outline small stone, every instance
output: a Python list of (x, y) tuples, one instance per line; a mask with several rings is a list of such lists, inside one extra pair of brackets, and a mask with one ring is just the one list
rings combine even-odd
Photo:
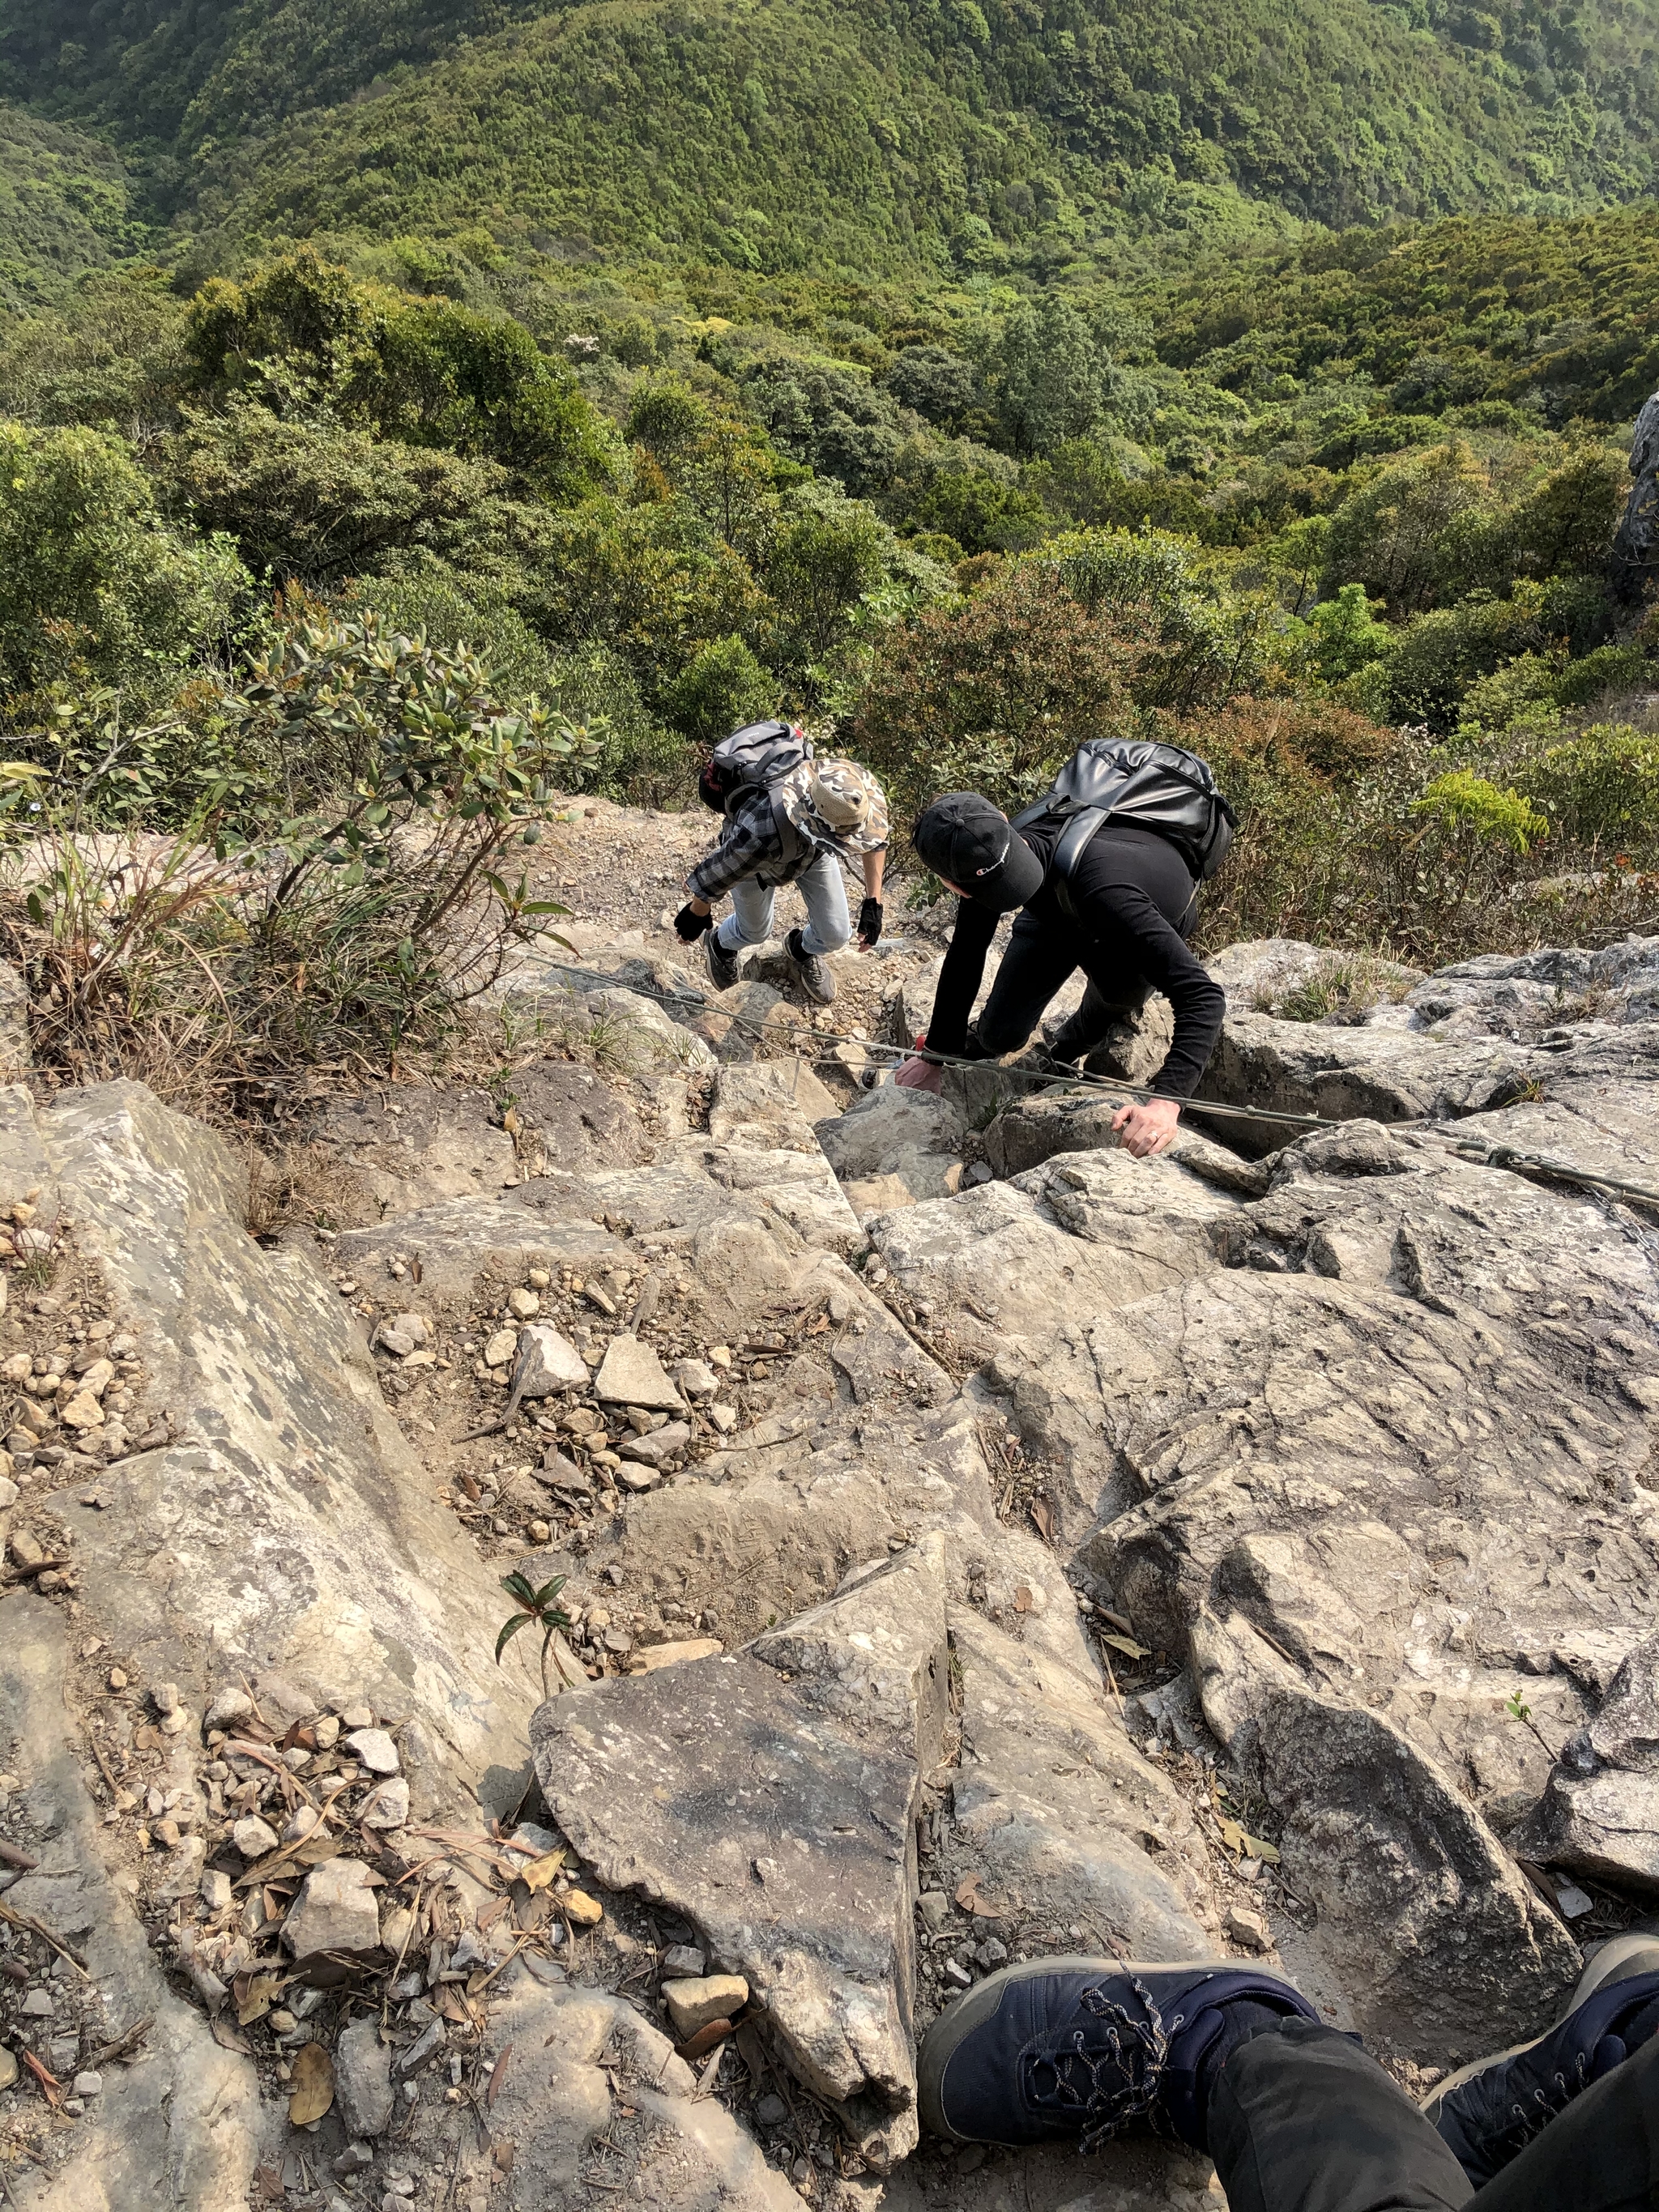
[(13, 1560), (21, 1569), (37, 1569), (46, 1556), (44, 1548), (27, 1530), (15, 1530), (9, 1535), (9, 1547)]
[(33, 2018), (49, 2018), (54, 2010), (54, 2002), (51, 1993), (42, 1989), (34, 1989), (28, 1991), (23, 1998), (20, 2009), (24, 2016)]
[(278, 1847), (279, 1838), (264, 1820), (256, 1816), (246, 1816), (237, 1820), (233, 1830), (233, 1840), (236, 1848), (246, 1860), (252, 1861), (266, 1856)]
[(725, 1649), (720, 1638), (712, 1637), (684, 1639), (636, 1648), (632, 1654), (635, 1670), (649, 1673), (668, 1667), (719, 1656)]
[(128, 1677), (124, 1670), (118, 1668), (111, 1668), (107, 1679), (108, 1686), (111, 1691), (118, 1692), (125, 1690), (128, 1684)]
[(202, 1901), (210, 1912), (216, 1913), (228, 1910), (233, 1901), (234, 1891), (229, 1876), (219, 1869), (207, 1869), (203, 1873), (198, 1887)]
[(544, 1291), (550, 1287), (551, 1278), (548, 1269), (537, 1267), (527, 1271), (526, 1280), (530, 1287), (538, 1291)]
[(390, 1735), (383, 1729), (365, 1726), (356, 1729), (345, 1738), (345, 1748), (373, 1773), (386, 1776), (398, 1773), (400, 1763), (398, 1750)]
[(1272, 1934), (1267, 1920), (1261, 1914), (1235, 1904), (1228, 1906), (1224, 1926), (1230, 1940), (1255, 1953), (1264, 1953), (1272, 1948)]
[(164, 1717), (179, 1710), (181, 1702), (176, 1682), (167, 1681), (156, 1686), (152, 1692), (152, 1698), (158, 1714)]
[(749, 2001), (749, 1985), (740, 1975), (718, 1975), (665, 1982), (661, 1990), (672, 2024), (683, 2042), (716, 2020), (732, 2020)]
[(585, 1927), (597, 1925), (604, 1919), (603, 1908), (598, 1900), (580, 1890), (572, 1888), (559, 1894), (558, 1905), (574, 1925)]
[(586, 1365), (575, 1348), (558, 1329), (547, 1323), (538, 1322), (523, 1329), (518, 1339), (518, 1355), (511, 1385), (521, 1398), (544, 1398), (568, 1389), (586, 1389), (590, 1378)]
[(721, 1403), (713, 1403), (706, 1408), (708, 1417), (717, 1431), (723, 1435), (730, 1434), (738, 1425), (738, 1417), (736, 1409)]
[(971, 1986), (973, 1978), (970, 1971), (955, 1958), (944, 1961), (943, 1972), (945, 1978), (959, 1989), (965, 1989)]
[(636, 1436), (623, 1443), (620, 1448), (620, 1459), (643, 1464), (659, 1472), (669, 1459), (686, 1449), (691, 1440), (691, 1431), (689, 1425), (682, 1421), (671, 1423), (647, 1434)]
[(15, 2054), (9, 2047), (0, 2045), (0, 2094), (9, 2090), (16, 2084), (20, 2071), (19, 2063)]
[(76, 2074), (73, 2083), (74, 2094), (82, 2099), (94, 2098), (101, 2094), (103, 2087), (102, 2074), (94, 2070), (87, 2070)]
[(1570, 1920), (1580, 1917), (1594, 1910), (1594, 1901), (1583, 1889), (1569, 1882), (1563, 1886), (1557, 1893), (1557, 1905), (1564, 1917)]
[(79, 1391), (60, 1409), (60, 1418), (64, 1425), (79, 1432), (102, 1426), (104, 1417), (102, 1408), (97, 1398), (89, 1392)]
[(931, 1931), (936, 1932), (943, 1924), (948, 1912), (948, 1902), (943, 1893), (936, 1890), (923, 1893), (918, 1901), (918, 1911), (924, 1925)]
[(374, 1333), (373, 1342), (374, 1346), (403, 1358), (428, 1346), (431, 1340), (430, 1326), (423, 1316), (410, 1311), (388, 1316), (380, 1322)]
[(296, 1723), (308, 1723), (316, 1717), (318, 1708), (313, 1698), (287, 1678), (272, 1671), (260, 1675), (252, 1686), (255, 1700), (265, 1721), (280, 1735)]
[(411, 1908), (394, 1904), (384, 1914), (381, 1924), (381, 1947), (391, 1954), (395, 1960), (404, 1950), (414, 1931), (415, 1917)]
[(358, 1815), (362, 1825), (378, 1832), (390, 1832), (404, 1826), (408, 1820), (410, 1808), (410, 1792), (408, 1781), (400, 1776), (383, 1784), (372, 1793)]
[(7, 1510), (15, 1504), (21, 1494), (19, 1485), (9, 1476), (0, 1475), (0, 1510)]
[(298, 1841), (312, 1832), (319, 1824), (320, 1816), (315, 1807), (301, 1804), (296, 1808), (282, 1831), (282, 1839), (285, 1844)]
[(346, 2179), (364, 2172), (373, 2166), (375, 2154), (367, 2142), (353, 2142), (333, 2160), (331, 2170), (337, 2179)]
[(976, 1963), (987, 1972), (994, 1971), (1007, 1963), (1009, 1956), (1007, 1946), (998, 1938), (990, 1938), (978, 1947), (975, 1955)]
[(80, 2099), (72, 2095), (64, 2099), (61, 2110), (67, 2118), (78, 2118), (84, 2114), (85, 2108), (84, 2102)]
[(714, 1397), (720, 1386), (720, 1378), (712, 1367), (704, 1361), (695, 1358), (683, 1358), (676, 1363), (672, 1371), (675, 1382), (686, 1399), (696, 1402)]
[(533, 1545), (539, 1546), (544, 1545), (550, 1541), (551, 1534), (550, 1525), (544, 1521), (534, 1520), (528, 1523), (525, 1532), (527, 1540)]
[(348, 1732), (372, 1727), (374, 1723), (375, 1716), (372, 1709), (365, 1705), (356, 1705), (343, 1710), (339, 1716), (340, 1726)]
[(380, 1948), (380, 1931), (375, 1893), (368, 1881), (369, 1869), (359, 1861), (343, 1857), (329, 1861), (312, 1870), (284, 1919), (282, 1932), (283, 1943), (297, 1960), (325, 1953), (362, 1953)]
[(641, 1339), (629, 1334), (612, 1338), (593, 1384), (595, 1395), (603, 1403), (640, 1407), (645, 1410), (678, 1413), (684, 1409), (679, 1392), (665, 1373), (655, 1351)]
[(513, 1360), (518, 1346), (519, 1334), (516, 1329), (505, 1328), (493, 1333), (485, 1346), (483, 1354), (485, 1364), (491, 1368), (504, 1366)]
[(271, 2011), (267, 2017), (269, 2026), (273, 2033), (279, 2035), (285, 2035), (292, 2033), (298, 2024), (295, 2015), (285, 2008), (278, 2008)]
[(319, 1752), (332, 1749), (338, 1741), (341, 1729), (341, 1722), (336, 1716), (329, 1715), (315, 1722), (313, 1731)]
[(775, 2093), (769, 2093), (758, 2100), (754, 2109), (755, 2119), (758, 2124), (769, 2127), (781, 2125), (788, 2118), (788, 2107), (782, 2097)]
[(340, 2033), (335, 2053), (337, 2109), (349, 2135), (357, 2139), (379, 2136), (389, 2127), (395, 2106), (391, 2073), (391, 2053), (380, 2040), (378, 2021), (369, 2015), (352, 2021)]
[(711, 1349), (708, 1355), (710, 1364), (719, 1369), (729, 1369), (732, 1364), (732, 1355), (729, 1346), (719, 1346)]
[(526, 1288), (517, 1288), (509, 1293), (507, 1303), (510, 1312), (520, 1321), (529, 1321), (539, 1311), (541, 1300), (537, 1291)]
[(253, 1709), (252, 1701), (240, 1686), (228, 1686), (217, 1691), (210, 1703), (204, 1716), (204, 1727), (227, 1730), (252, 1716)]
[(678, 1944), (668, 1947), (663, 1953), (660, 1964), (665, 1978), (701, 1980), (706, 1973), (707, 1960), (702, 1949), (689, 1945)]

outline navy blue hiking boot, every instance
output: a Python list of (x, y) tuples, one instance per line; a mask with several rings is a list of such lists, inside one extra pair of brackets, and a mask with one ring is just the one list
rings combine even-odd
[(1478, 2190), (1493, 2177), (1582, 2092), (1613, 2069), (1659, 2029), (1659, 1937), (1631, 1935), (1603, 1945), (1590, 1959), (1567, 2011), (1553, 2030), (1528, 2044), (1474, 2062), (1437, 2085), (1421, 2107)]
[(1230, 1960), (1170, 1966), (1079, 1956), (1060, 1956), (1003, 1968), (966, 1993), (926, 2033), (919, 2057), (919, 2106), (923, 2125), (946, 2140), (1020, 2146), (1072, 2138), (1090, 2150), (1136, 2120), (1203, 2151), (1206, 2106), (1216, 2066), (1243, 2035), (1289, 2017), (1318, 2018), (1314, 2009), (1286, 1980)]

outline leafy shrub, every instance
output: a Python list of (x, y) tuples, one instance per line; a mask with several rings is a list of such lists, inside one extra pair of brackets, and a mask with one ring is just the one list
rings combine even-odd
[(905, 825), (939, 792), (957, 787), (979, 790), (1010, 814), (1039, 794), (1060, 764), (1085, 737), (1132, 732), (1139, 725), (1131, 690), (1143, 643), (1118, 617), (1091, 611), (1068, 593), (1054, 590), (1052, 574), (1037, 563), (1021, 563), (970, 600), (926, 610), (882, 638), (853, 728), (858, 754), (882, 777), (894, 799), (896, 823)]
[(1344, 583), (1360, 583), (1369, 595), (1382, 599), (1395, 615), (1410, 615), (1429, 605), (1460, 580), (1470, 523), (1477, 524), (1490, 501), (1486, 472), (1464, 442), (1453, 441), (1384, 470), (1346, 498), (1333, 515), (1327, 550), (1326, 590), (1334, 592)]
[(161, 479), (172, 501), (207, 528), (234, 538), (251, 567), (276, 579), (324, 584), (372, 571), (397, 556), (427, 550), (441, 558), (500, 545), (507, 520), (500, 501), (509, 478), (496, 465), (398, 444), (325, 422), (313, 424), (283, 419), (253, 401), (233, 398), (221, 414), (193, 413), (164, 446)]
[(0, 422), (0, 691), (23, 690), (82, 671), (94, 682), (132, 684), (153, 695), (192, 656), (221, 646), (251, 583), (228, 536), (189, 536), (169, 526), (160, 515), (151, 485), (120, 440), (78, 427), (39, 430)]
[(775, 706), (776, 684), (742, 638), (734, 634), (705, 645), (664, 693), (664, 710), (675, 728), (700, 747), (708, 748), (744, 723), (763, 718)]
[(1626, 725), (1597, 724), (1569, 740), (1548, 749), (1535, 765), (1521, 772), (1528, 794), (1565, 832), (1607, 852), (1620, 850), (1650, 862), (1659, 858), (1659, 734)]
[(383, 631), (368, 614), (285, 623), (222, 701), (275, 774), (257, 786), (209, 787), (194, 819), (176, 836), (134, 842), (89, 840), (85, 830), (100, 798), (94, 785), (76, 806), (47, 809), (27, 825), (19, 889), (0, 896), (0, 930), (31, 981), (33, 1038), (43, 1067), (72, 1081), (141, 1071), (162, 1092), (200, 1106), (309, 1061), (379, 1056), (442, 1036), (457, 1005), (495, 981), (513, 939), (534, 933), (556, 908), (527, 896), (526, 872), (511, 879), (511, 856), (535, 844), (557, 799), (553, 775), (592, 750), (592, 738), (540, 707), (517, 716), (499, 710), (481, 663)]
[(1451, 606), (1419, 616), (1407, 625), (1382, 667), (1392, 713), (1398, 720), (1424, 724), (1439, 733), (1456, 726), (1461, 702), (1472, 684), (1511, 659), (1545, 645), (1540, 623), (1541, 595), (1536, 586), (1519, 585), (1508, 600), (1474, 593)]

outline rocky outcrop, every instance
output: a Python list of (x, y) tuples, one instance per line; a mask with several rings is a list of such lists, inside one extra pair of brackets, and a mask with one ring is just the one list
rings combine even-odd
[[(313, 1146), (364, 1199), (341, 1234), (252, 1240), (232, 1156), (132, 1085), (0, 1103), (0, 1199), (64, 1286), (8, 1316), (14, 1426), (0, 1512), (10, 1562), (2, 1687), (23, 1717), (0, 1824), (24, 1856), (9, 1901), (85, 1952), (96, 2003), (30, 1949), (51, 2017), (0, 1983), (0, 2020), (42, 2064), (109, 2057), (121, 2094), (88, 2090), (40, 2203), (116, 2205), (135, 2176), (176, 2208), (384, 2193), (420, 2166), (462, 2206), (577, 2204), (594, 2188), (688, 2212), (992, 2202), (1127, 2212), (1218, 2202), (1201, 2165), (1127, 2149), (1089, 2191), (1056, 2154), (947, 2170), (916, 2136), (915, 2039), (939, 2008), (1007, 1957), (1089, 1949), (1163, 1959), (1282, 1952), (1326, 2009), (1401, 2059), (1445, 2065), (1547, 2017), (1578, 1960), (1547, 1876), (1628, 1891), (1659, 1889), (1650, 1597), (1659, 1553), (1659, 1252), (1647, 1214), (1518, 1164), (1539, 1155), (1659, 1187), (1659, 968), (1651, 943), (1367, 975), (1324, 1020), (1328, 955), (1277, 940), (1218, 960), (1231, 1005), (1212, 1101), (1341, 1117), (1333, 1130), (1207, 1121), (1153, 1162), (1115, 1149), (1110, 1098), (1036, 1089), (1018, 1068), (953, 1073), (941, 1098), (856, 1084), (855, 1039), (816, 1074), (787, 965), (763, 960), (718, 995), (640, 936), (526, 959), (509, 987), (576, 1059), (526, 1061), (506, 1094), (410, 1092), (328, 1110)], [(931, 947), (884, 957), (892, 1032), (911, 1021)], [(542, 1671), (534, 1624), (496, 1656), (503, 1615), (562, 1577)], [(1158, 1009), (1112, 1043), (1127, 1078), (1159, 1042)]]

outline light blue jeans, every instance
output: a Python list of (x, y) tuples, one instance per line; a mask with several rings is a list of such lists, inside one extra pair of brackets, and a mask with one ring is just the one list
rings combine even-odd
[[(821, 852), (793, 881), (806, 906), (808, 918), (801, 937), (801, 950), (811, 957), (841, 951), (849, 943), (853, 931), (842, 868), (830, 853)], [(763, 943), (772, 934), (776, 889), (751, 877), (732, 886), (732, 913), (719, 927), (715, 937), (721, 950), (729, 954)]]

